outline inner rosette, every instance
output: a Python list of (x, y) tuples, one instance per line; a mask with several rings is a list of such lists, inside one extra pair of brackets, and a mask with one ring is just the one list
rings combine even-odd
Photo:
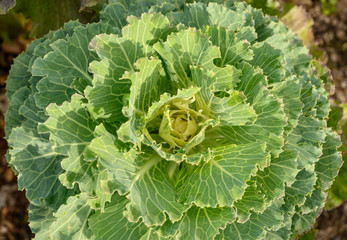
[(158, 115), (147, 124), (147, 128), (151, 129), (147, 132), (151, 133), (147, 136), (149, 140), (153, 139), (160, 140), (157, 138), (160, 138), (166, 142), (169, 146), (165, 151), (170, 152), (170, 150), (179, 149), (186, 145), (196, 136), (199, 131), (204, 119), (208, 118), (207, 117), (193, 109), (191, 105), (194, 105), (195, 99), (193, 96), (191, 99), (175, 99), (168, 103), (164, 106), (158, 111)]

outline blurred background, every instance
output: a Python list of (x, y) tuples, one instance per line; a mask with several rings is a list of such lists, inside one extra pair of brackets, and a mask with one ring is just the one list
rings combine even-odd
[[(28, 205), (25, 195), (25, 191), (18, 191), (17, 180), (6, 160), (7, 143), (4, 137), (4, 117), (8, 104), (5, 96), (6, 90), (6, 81), (13, 59), (19, 54), (26, 49), (26, 45), (36, 38), (41, 37), (50, 31), (60, 28), (66, 21), (78, 19), (84, 23), (98, 21), (98, 14), (106, 0), (0, 0), (0, 240), (23, 240), (30, 239), (34, 236), (31, 232), (28, 223), (27, 209)], [(343, 154), (343, 159), (347, 162), (347, 12), (347, 0), (244, 0), (253, 6), (262, 9), (265, 13), (278, 17), (303, 39), (304, 43), (313, 56), (330, 69), (331, 75), (327, 75), (326, 89), (330, 93), (331, 109), (328, 125), (340, 134), (343, 144), (340, 148)], [(338, 240), (347, 240), (347, 164), (344, 164), (332, 187), (329, 191), (325, 208), (310, 231), (299, 239)]]

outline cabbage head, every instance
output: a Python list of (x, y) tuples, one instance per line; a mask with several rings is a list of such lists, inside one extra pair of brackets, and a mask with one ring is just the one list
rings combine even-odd
[(323, 86), (326, 76), (317, 62), (313, 60), (299, 38), (282, 23), (243, 2), (230, 1), (136, 0), (110, 0), (101, 12), (99, 23), (83, 24), (76, 21), (66, 23), (64, 27), (32, 42), (25, 53), (16, 58), (7, 82), (7, 94), (10, 104), (6, 117), (6, 134), (10, 148), (8, 155), (9, 163), (18, 175), (19, 188), (24, 189), (30, 202), (29, 215), (30, 226), (37, 239), (67, 240), (72, 239), (122, 240), (169, 239), (193, 240), (226, 239), (291, 239), (307, 230), (314, 222), (325, 202), (327, 191), (343, 162), (337, 148), (340, 144), (339, 136), (326, 126), (330, 108), (327, 94)]

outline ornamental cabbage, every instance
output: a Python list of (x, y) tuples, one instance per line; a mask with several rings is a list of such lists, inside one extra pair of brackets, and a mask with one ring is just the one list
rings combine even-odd
[(263, 15), (261, 10), (255, 9), (242, 2), (228, 1), (202, 1), (191, 3), (181, 0), (112, 0), (103, 9), (98, 23), (84, 24), (74, 21), (66, 23), (64, 27), (32, 42), (26, 52), (17, 57), (7, 80), (7, 94), (10, 104), (6, 117), (6, 134), (9, 144), (8, 161), (18, 175), (18, 187), (25, 190), (30, 203), (29, 211), (30, 225), (37, 239), (135, 239), (247, 239), (291, 239), (304, 232), (311, 226), (323, 207), (327, 191), (343, 162), (337, 148), (340, 144), (339, 136), (326, 126), (330, 107), (327, 94), (323, 85), (324, 75), (320, 75), (320, 65), (312, 59), (300, 39), (276, 18)]

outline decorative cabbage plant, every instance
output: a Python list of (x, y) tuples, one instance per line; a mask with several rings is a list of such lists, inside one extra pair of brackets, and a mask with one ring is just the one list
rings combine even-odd
[(68, 22), (65, 27), (32, 42), (26, 51), (16, 59), (7, 82), (7, 95), (10, 105), (6, 118), (6, 133), (10, 147), (8, 161), (18, 175), (19, 189), (25, 189), (30, 203), (30, 225), (37, 239), (185, 239), (291, 239), (302, 233), (312, 225), (324, 205), (327, 191), (337, 173), (342, 161), (337, 149), (340, 143), (339, 136), (327, 127), (326, 121), (330, 108), (319, 65), (310, 56), (299, 38), (275, 18), (270, 17), (242, 2), (226, 1), (204, 1), (189, 3), (179, 0), (140, 0), (134, 1), (112, 0), (102, 10), (99, 22), (85, 25), (77, 22)]

